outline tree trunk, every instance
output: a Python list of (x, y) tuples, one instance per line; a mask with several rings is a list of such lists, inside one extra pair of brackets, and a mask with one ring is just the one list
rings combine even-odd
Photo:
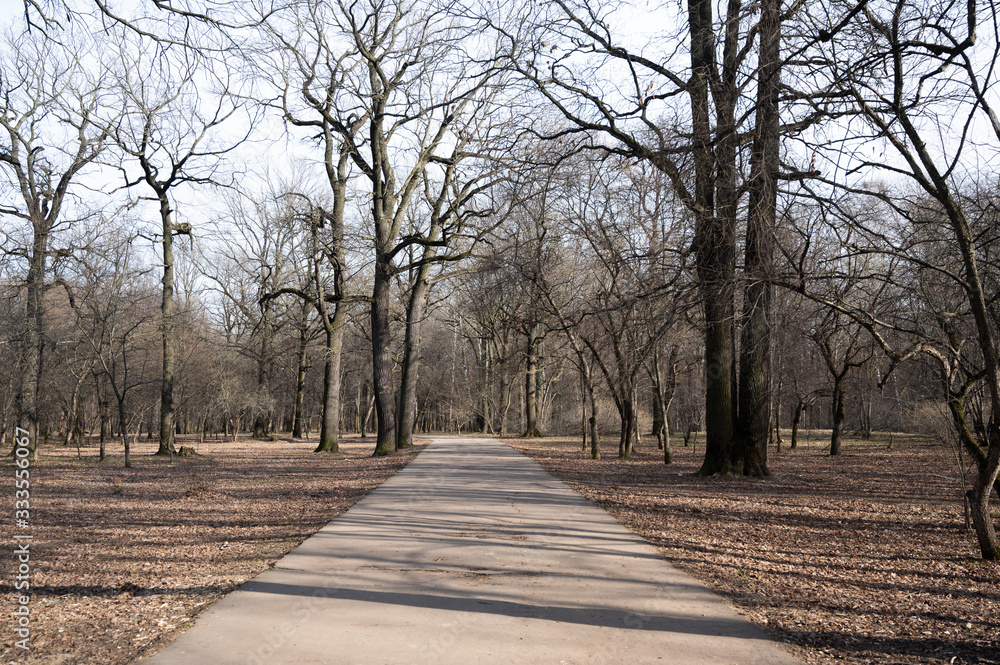
[[(780, 453), (783, 442), (783, 438), (781, 432), (781, 420), (782, 410), (780, 400), (776, 399), (775, 403), (772, 409), (772, 417), (774, 433), (774, 438), (777, 449)], [(781, 390), (780, 382), (777, 391), (780, 395)]]
[(637, 409), (637, 387), (633, 384), (626, 387), (622, 392), (620, 417), (621, 415), (621, 426), (619, 448), (619, 459), (630, 459), (633, 453), (638, 434)]
[[(734, 433), (733, 346), (736, 212), (738, 201), (736, 178), (737, 133), (735, 125), (736, 81), (740, 3), (730, 0), (723, 38), (724, 48), (721, 77), (714, 70), (717, 63), (712, 0), (689, 0), (689, 13), (692, 73), (688, 92), (691, 101), (693, 162), (695, 171), (695, 253), (705, 321), (705, 368), (706, 448), (704, 461), (697, 475), (706, 476), (733, 471), (731, 462)], [(710, 113), (713, 106), (716, 112), (715, 140), (713, 140)], [(709, 103), (709, 79), (718, 79), (711, 88), (714, 105)]]
[(392, 360), (389, 348), (391, 340), (390, 323), (391, 277), (388, 270), (389, 257), (383, 255), (378, 258), (376, 263), (371, 310), (373, 385), (377, 423), (377, 436), (374, 456), (383, 456), (392, 453), (395, 449), (393, 402), (393, 393)]
[(677, 372), (676, 368), (679, 357), (679, 349), (678, 345), (673, 345), (667, 360), (667, 376), (663, 377), (661, 371), (659, 353), (655, 351), (653, 360), (654, 368), (652, 375), (655, 393), (654, 404), (654, 421), (653, 430), (657, 437), (659, 449), (663, 450), (664, 464), (672, 464), (672, 456), (668, 416), (670, 407), (676, 391), (677, 379)]
[(173, 228), (169, 203), (165, 192), (158, 192), (163, 236), (163, 271), (161, 309), (162, 319), (161, 324), (162, 346), (162, 375), (160, 409), (160, 428), (159, 447), (156, 454), (172, 456), (175, 452), (174, 415), (173, 393), (174, 387), (175, 344), (174, 335), (174, 261), (172, 248)]
[(538, 421), (538, 383), (537, 379), (539, 360), (539, 342), (536, 332), (537, 325), (533, 325), (529, 331), (526, 358), (525, 385), (525, 418), (526, 426), (523, 438), (537, 438), (542, 436)]
[(731, 450), (734, 432), (732, 416), (733, 409), (731, 372), (732, 364), (732, 320), (733, 310), (731, 290), (723, 285), (706, 285), (702, 286), (706, 322), (705, 343), (705, 414), (706, 448), (703, 464), (698, 472), (698, 476), (731, 473)]
[[(425, 251), (424, 261), (418, 269), (416, 280), (412, 288), (408, 304), (403, 357), (397, 413), (396, 440), (396, 449), (403, 449), (412, 445), (412, 441), (417, 403), (416, 396), (420, 355), (420, 328), (425, 312), (427, 300), (430, 291), (428, 254), (433, 257), (432, 248), (428, 247)], [(486, 414), (484, 409), (483, 418), (484, 422), (483, 431), (485, 431)]]
[(790, 449), (796, 449), (797, 447), (799, 426), (806, 405), (802, 399), (798, 399), (793, 415), (791, 426), (791, 436), (789, 445)]
[(104, 462), (106, 453), (106, 443), (108, 436), (108, 425), (110, 417), (109, 410), (109, 401), (101, 384), (101, 378), (102, 374), (94, 372), (93, 375), (97, 400), (99, 423), (99, 462)]
[(273, 417), (268, 403), (268, 390), (271, 361), (271, 335), (269, 317), (270, 306), (265, 304), (260, 327), (261, 341), (258, 361), (257, 382), (257, 390), (262, 402), (258, 407), (253, 426), (253, 438), (267, 438)]
[(126, 469), (131, 468), (130, 451), (130, 441), (126, 419), (124, 400), (123, 396), (118, 398), (118, 407), (121, 435), (124, 448), (124, 465)]
[(778, 98), (780, 79), (780, 0), (761, 0), (760, 39), (755, 130), (751, 153), (749, 201), (744, 264), (747, 277), (745, 291), (740, 352), (738, 431), (734, 444), (733, 469), (746, 475), (761, 477), (769, 475), (767, 464), (768, 440), (771, 422), (772, 390), (771, 380), (772, 346), (771, 338), (773, 289), (772, 278), (777, 196), (777, 176), (779, 168), (779, 121)]
[(362, 419), (361, 434), (361, 438), (366, 438), (368, 432), (374, 432), (373, 424), (375, 403), (373, 394), (371, 394), (370, 385), (365, 382), (365, 411)]
[(303, 438), (303, 411), (307, 369), (308, 329), (304, 323), (300, 330), (299, 343), (296, 358), (296, 386), (292, 427), (292, 438)]
[(36, 459), (39, 428), (38, 399), (42, 370), (44, 347), (44, 321), (45, 315), (44, 302), (46, 257), (48, 249), (49, 226), (46, 221), (33, 219), (33, 240), (26, 283), (25, 328), (23, 337), (20, 387), (17, 397), (17, 426), (28, 432), (30, 459)]
[[(324, 368), (323, 401), (319, 442), (314, 452), (339, 452), (340, 393), (343, 326), (337, 320), (339, 312), (333, 316), (335, 321), (326, 326), (326, 355)], [(337, 310), (342, 309), (338, 303)]]
[[(658, 450), (664, 450), (664, 444), (665, 417), (660, 390), (657, 382), (654, 382), (654, 392), (651, 407), (653, 416), (652, 429), (652, 434), (656, 437)], [(658, 367), (656, 372), (659, 373)]]
[(973, 521), (982, 555), (985, 560), (995, 561), (1000, 560), (1000, 547), (989, 506), (990, 489), (997, 481), (1000, 470), (1000, 370), (998, 356), (997, 334), (994, 328), (979, 272), (974, 241), (968, 221), (954, 202), (948, 196), (949, 215), (962, 255), (964, 266), (966, 290), (976, 324), (979, 345), (984, 359), (985, 378), (990, 398), (990, 416), (987, 427), (987, 457), (984, 464), (980, 465), (971, 504)]
[(587, 415), (587, 404), (586, 395), (585, 380), (582, 369), (581, 371), (580, 378), (580, 397), (581, 421), (582, 451), (587, 451), (587, 445), (588, 433), (587, 430), (588, 426)]
[(835, 380), (833, 389), (832, 408), (833, 423), (830, 454), (832, 456), (837, 456), (841, 454), (842, 437), (845, 418), (845, 396), (844, 375), (839, 375)]

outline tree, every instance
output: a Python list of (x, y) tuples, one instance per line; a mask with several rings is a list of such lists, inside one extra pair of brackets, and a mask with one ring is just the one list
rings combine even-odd
[(270, 433), (274, 425), (274, 408), (271, 394), (272, 374), (281, 350), (277, 339), (288, 315), (279, 309), (280, 303), (267, 296), (301, 279), (295, 256), (304, 253), (300, 230), (295, 225), (291, 207), (294, 203), (287, 200), (272, 186), (271, 191), (253, 196), (233, 193), (227, 197), (226, 225), (220, 232), (215, 257), (204, 262), (203, 273), (215, 284), (215, 288), (235, 307), (245, 321), (241, 329), (243, 339), (236, 340), (242, 352), (256, 364), (257, 405), (253, 426), (253, 437), (261, 438)]
[(366, 182), (364, 193), (370, 203), (374, 267), (370, 306), (373, 378), (378, 429), (375, 455), (385, 455), (396, 448), (390, 319), (393, 280), (398, 272), (397, 258), (413, 241), (399, 235), (431, 162), (448, 163), (452, 141), (462, 142), (463, 127), (483, 113), (494, 73), (487, 57), (485, 65), (467, 57), (463, 50), (474, 26), (454, 14), (451, 5), (431, 0), (419, 3), (385, 2), (337, 3), (330, 5), (309, 1), (295, 4), (294, 23), (305, 37), (295, 40), (280, 38), (281, 23), (275, 22), (275, 34), (291, 57), (299, 85), (294, 91), (317, 118), (296, 120), (285, 95), (286, 120), (311, 127), (327, 126), (327, 165), (336, 163), (328, 155), (346, 154)]
[[(870, 349), (866, 348), (861, 337), (862, 329), (858, 326), (846, 321), (834, 310), (827, 310), (810, 335), (820, 352), (822, 358), (833, 381), (831, 391), (831, 415), (832, 429), (830, 451), (831, 456), (840, 456), (845, 419), (846, 389), (846, 379), (850, 371), (867, 363), (871, 358)], [(800, 409), (805, 403), (804, 398), (799, 397)]]
[[(705, 367), (706, 456), (699, 474), (732, 473), (767, 475), (765, 447), (771, 404), (769, 319), (771, 306), (770, 261), (778, 179), (790, 176), (779, 173), (778, 93), (780, 89), (780, 4), (772, 0), (748, 7), (738, 0), (727, 2), (725, 16), (715, 19), (712, 0), (690, 0), (686, 17), (675, 15), (677, 25), (685, 25), (687, 38), (671, 36), (686, 45), (671, 54), (640, 46), (632, 47), (613, 25), (614, 13), (592, 0), (558, 0), (540, 9), (541, 15), (532, 25), (511, 27), (494, 18), (498, 30), (512, 46), (530, 42), (529, 56), (512, 55), (512, 64), (571, 125), (567, 128), (537, 132), (547, 139), (575, 136), (589, 149), (651, 163), (667, 177), (678, 200), (694, 219), (695, 235), (693, 243), (703, 311)], [(736, 243), (741, 200), (749, 193), (746, 268), (750, 273), (745, 294), (742, 387), (738, 392), (735, 358)], [(741, 152), (751, 143), (751, 174), (745, 183), (740, 183)], [(743, 96), (756, 87), (757, 99), (751, 102)], [(751, 132), (745, 127), (752, 114), (756, 120)], [(756, 114), (743, 111), (748, 104)], [(761, 19), (752, 19), (757, 8)]]
[(183, 186), (220, 184), (219, 171), (221, 158), (249, 135), (250, 129), (222, 140), (216, 136), (221, 128), (240, 116), (241, 104), (230, 94), (234, 91), (230, 71), (219, 62), (205, 63), (198, 53), (187, 50), (166, 52), (127, 31), (118, 35), (118, 64), (116, 87), (122, 111), (121, 117), (110, 119), (105, 125), (125, 158), (121, 167), (127, 189), (143, 184), (151, 190), (159, 219), (159, 233), (153, 235), (161, 246), (163, 265), (161, 308), (162, 374), (160, 410), (160, 444), (157, 455), (174, 454), (175, 311), (174, 294), (174, 236), (192, 234), (192, 223), (175, 221), (175, 191)]
[(1, 65), (5, 75), (0, 84), (0, 170), (9, 176), (12, 196), (0, 202), (0, 216), (10, 217), (27, 224), (27, 237), (18, 238), (4, 231), (4, 250), (15, 254), (27, 262), (25, 285), (25, 321), (21, 341), (21, 383), (17, 393), (19, 426), (28, 431), (34, 455), (38, 431), (38, 389), (41, 378), (45, 340), (45, 292), (54, 285), (47, 280), (53, 261), (64, 260), (73, 255), (74, 248), (54, 246), (60, 233), (77, 221), (66, 216), (73, 183), (83, 171), (97, 159), (105, 147), (106, 132), (95, 123), (95, 115), (102, 93), (100, 69), (92, 80), (81, 63), (85, 55), (68, 50), (41, 34), (26, 33), (7, 42), (5, 62)]
[[(401, 374), (396, 415), (396, 449), (411, 445), (416, 416), (417, 381), (420, 361), (420, 328), (426, 314), (431, 290), (435, 283), (448, 279), (450, 275), (442, 266), (453, 265), (472, 255), (478, 242), (504, 220), (510, 203), (497, 197), (493, 191), (499, 182), (507, 179), (506, 172), (510, 165), (498, 155), (506, 143), (503, 136), (511, 127), (490, 117), (486, 110), (494, 101), (492, 94), (475, 101), (478, 108), (455, 134), (451, 151), (434, 159), (434, 166), (423, 171), (423, 200), (412, 211), (409, 232), (397, 243), (396, 251), (407, 256), (408, 261), (397, 268), (398, 273), (412, 275), (407, 303)], [(422, 217), (429, 219), (426, 229), (414, 222)], [(435, 267), (440, 274), (431, 276)], [(491, 87), (493, 94), (501, 88)]]
[[(82, 336), (93, 350), (99, 375), (105, 378), (117, 404), (118, 424), (124, 450), (126, 469), (131, 467), (131, 442), (129, 431), (134, 416), (143, 410), (129, 403), (136, 388), (155, 382), (152, 362), (156, 315), (149, 302), (154, 290), (134, 264), (136, 260), (134, 244), (137, 238), (107, 232), (111, 225), (108, 221), (105, 231), (105, 245), (94, 248), (94, 254), (82, 265), (80, 289), (70, 290), (71, 304), (77, 315), (77, 326)], [(104, 458), (103, 437), (101, 447), (101, 462)]]
[[(972, 321), (981, 374), (989, 399), (990, 425), (984, 430), (980, 445), (984, 453), (973, 492), (972, 515), (983, 558), (1000, 560), (1000, 546), (989, 510), (990, 495), (1000, 469), (1000, 340), (990, 308), (991, 295), (982, 274), (982, 237), (975, 234), (975, 209), (962, 194), (963, 183), (977, 177), (966, 168), (1000, 143), (1000, 122), (989, 90), (996, 84), (994, 64), (1000, 52), (996, 29), (997, 7), (991, 3), (946, 6), (920, 0), (899, 0), (844, 6), (816, 25), (813, 60), (824, 65), (817, 72), (825, 77), (826, 90), (835, 91), (840, 103), (828, 109), (834, 115), (852, 114), (865, 124), (830, 146), (813, 140), (814, 156), (822, 161), (830, 158), (830, 151), (853, 154), (854, 163), (838, 186), (867, 194), (905, 214), (906, 187), (901, 198), (893, 196), (869, 178), (872, 172), (910, 181), (933, 203), (947, 232), (956, 269), (927, 263), (917, 252), (903, 251), (910, 243), (870, 228), (884, 245), (876, 251), (940, 272), (960, 287)], [(918, 338), (899, 349), (890, 340), (874, 336), (895, 364), (920, 352), (941, 356), (941, 349)], [(879, 323), (863, 313), (843, 307), (874, 333)], [(972, 132), (973, 125), (984, 128), (982, 132)], [(858, 173), (865, 179), (847, 179)], [(993, 30), (983, 37), (979, 30)]]

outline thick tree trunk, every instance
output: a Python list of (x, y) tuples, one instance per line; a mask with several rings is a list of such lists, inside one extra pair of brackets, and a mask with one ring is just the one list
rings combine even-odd
[[(407, 315), (397, 414), (396, 437), (396, 449), (408, 448), (412, 444), (417, 402), (416, 396), (420, 356), (420, 328), (425, 312), (427, 300), (430, 290), (430, 283), (428, 277), (430, 263), (425, 262), (419, 268), (415, 282), (412, 288), (407, 308)], [(428, 247), (423, 258), (428, 259), (428, 254), (434, 254)], [(486, 414), (484, 409), (483, 418), (484, 422), (483, 429), (485, 431)]]
[(388, 270), (388, 256), (381, 256), (376, 261), (371, 310), (373, 385), (377, 423), (377, 438), (374, 456), (383, 456), (392, 453), (395, 449), (394, 430), (392, 360), (389, 348), (391, 340), (390, 323), (391, 277)]
[(292, 427), (292, 438), (303, 438), (303, 411), (307, 369), (308, 331), (304, 324), (300, 330), (299, 343), (296, 358), (296, 386)]
[(844, 376), (842, 375), (835, 378), (832, 401), (832, 415), (833, 419), (830, 454), (832, 456), (836, 456), (841, 455), (842, 439), (844, 424), (846, 418), (845, 411), (845, 393)]
[(747, 277), (745, 291), (740, 352), (738, 431), (734, 444), (733, 467), (736, 472), (758, 477), (769, 476), (767, 464), (768, 439), (771, 422), (772, 305), (773, 295), (772, 276), (777, 197), (777, 176), (779, 168), (779, 123), (778, 102), (780, 66), (780, 0), (761, 0), (760, 40), (755, 131), (751, 154), (749, 201), (744, 264)]
[[(323, 399), (323, 406), (321, 419), (320, 440), (315, 452), (339, 452), (340, 394), (343, 326), (338, 323), (326, 327), (326, 354), (324, 370)], [(337, 313), (333, 319), (336, 322)]]
[[(732, 448), (735, 431), (733, 381), (733, 346), (736, 212), (738, 201), (736, 177), (737, 134), (735, 130), (736, 79), (740, 2), (730, 0), (722, 38), (723, 54), (721, 77), (715, 70), (717, 63), (712, 0), (689, 0), (692, 74), (690, 88), (695, 176), (695, 252), (705, 320), (705, 370), (706, 448), (704, 461), (698, 473), (703, 476), (732, 472)], [(714, 105), (716, 118), (715, 137), (713, 141), (710, 113)], [(713, 104), (709, 103), (709, 79), (717, 79), (711, 88)]]
[(173, 228), (169, 203), (165, 193), (159, 191), (160, 212), (162, 224), (163, 244), (163, 268), (161, 310), (162, 362), (162, 380), (161, 385), (159, 446), (156, 455), (171, 455), (175, 454), (174, 412), (173, 392), (174, 388), (175, 343), (174, 302), (174, 260), (172, 248)]
[(538, 422), (538, 383), (537, 376), (539, 369), (539, 342), (536, 332), (536, 326), (532, 326), (528, 335), (526, 357), (525, 382), (525, 419), (526, 425), (523, 437), (530, 438), (543, 437)]
[(733, 307), (731, 290), (721, 285), (707, 285), (703, 286), (704, 307), (706, 323), (705, 342), (705, 415), (706, 449), (703, 463), (697, 474), (701, 476), (731, 473), (731, 453), (734, 431), (733, 425), (732, 366), (732, 325)]
[(23, 336), (20, 384), (16, 400), (17, 414), (17, 426), (28, 432), (30, 459), (36, 459), (39, 429), (38, 396), (43, 365), (45, 312), (44, 305), (44, 283), (49, 231), (48, 223), (43, 220), (32, 220), (34, 232), (26, 284), (25, 327)]

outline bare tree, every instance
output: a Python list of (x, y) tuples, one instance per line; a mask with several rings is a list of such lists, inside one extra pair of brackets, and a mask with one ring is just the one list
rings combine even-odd
[[(918, 253), (904, 250), (909, 243), (877, 231), (883, 253), (942, 273), (959, 286), (971, 316), (983, 381), (989, 398), (990, 423), (982, 435), (981, 447), (985, 452), (973, 491), (972, 513), (981, 552), (987, 560), (1000, 560), (1000, 545), (989, 509), (990, 495), (1000, 469), (1000, 340), (990, 304), (993, 296), (983, 275), (981, 239), (975, 232), (975, 210), (961, 194), (963, 183), (978, 177), (967, 170), (983, 153), (995, 150), (1000, 141), (1000, 124), (990, 90), (996, 83), (995, 63), (1000, 52), (997, 29), (998, 9), (993, 3), (971, 3), (948, 6), (920, 0), (898, 0), (838, 7), (816, 23), (813, 62), (821, 62), (827, 88), (837, 92), (842, 103), (828, 110), (835, 114), (853, 113), (864, 121), (842, 141), (829, 145), (813, 140), (814, 154), (831, 164), (831, 180), (889, 202), (905, 213), (903, 203), (870, 180), (871, 171), (911, 181), (936, 207), (954, 252), (955, 267), (930, 263)], [(919, 339), (900, 350), (883, 337), (880, 342), (896, 363), (921, 351), (940, 355), (940, 349)], [(840, 173), (835, 164), (845, 151), (854, 159), (846, 173)], [(854, 311), (857, 320), (872, 329), (877, 328), (871, 317)]]
[[(325, 124), (341, 143), (326, 149), (334, 154), (346, 153), (363, 178), (371, 212), (374, 271), (370, 304), (373, 374), (378, 431), (375, 455), (385, 455), (396, 448), (392, 370), (390, 318), (393, 279), (398, 270), (397, 258), (411, 243), (399, 236), (429, 164), (448, 161), (453, 138), (462, 136), (462, 128), (485, 111), (484, 104), (494, 73), (488, 60), (483, 66), (462, 51), (474, 26), (458, 17), (449, 3), (432, 0), (416, 3), (388, 2), (332, 3), (303, 2), (296, 5), (295, 23), (308, 37), (303, 41), (281, 40), (293, 55), (300, 85), (295, 91), (320, 119), (303, 122)], [(317, 63), (324, 71), (316, 73)]]
[(0, 93), (0, 171), (9, 177), (6, 197), (0, 201), (0, 216), (12, 218), (26, 225), (26, 234), (20, 234), (15, 225), (4, 225), (3, 249), (26, 260), (25, 291), (25, 322), (21, 342), (22, 381), (17, 393), (20, 426), (28, 431), (33, 455), (38, 433), (38, 389), (41, 378), (45, 338), (45, 293), (53, 284), (47, 280), (53, 261), (65, 260), (73, 254), (74, 248), (57, 246), (59, 234), (75, 222), (67, 213), (73, 181), (102, 154), (107, 133), (93, 122), (101, 96), (100, 70), (95, 74), (97, 80), (89, 78), (81, 63), (82, 54), (73, 52), (42, 34), (27, 33), (6, 42)]
[[(161, 309), (162, 323), (162, 374), (160, 416), (160, 446), (157, 454), (170, 455), (174, 454), (175, 313), (174, 290), (174, 236), (192, 234), (192, 224), (176, 220), (175, 191), (189, 185), (219, 185), (220, 160), (248, 135), (247, 124), (253, 125), (241, 114), (241, 104), (231, 96), (233, 85), (231, 72), (219, 62), (207, 63), (191, 50), (174, 51), (175, 58), (128, 32), (118, 34), (118, 64), (116, 86), (123, 114), (107, 123), (108, 130), (125, 157), (121, 167), (127, 188), (145, 185), (151, 192), (159, 217), (159, 232), (153, 235), (161, 246), (163, 265)], [(243, 121), (243, 135), (231, 134), (224, 140), (216, 136), (231, 121)]]
[[(782, 12), (777, 1), (746, 5), (739, 0), (725, 2), (724, 14), (716, 18), (712, 0), (691, 0), (684, 15), (663, 4), (655, 9), (662, 21), (684, 27), (645, 44), (630, 41), (615, 24), (615, 11), (594, 0), (559, 0), (543, 5), (530, 19), (494, 20), (498, 30), (512, 46), (530, 42), (529, 56), (513, 55), (511, 64), (572, 124), (567, 128), (535, 131), (549, 140), (573, 135), (590, 149), (651, 163), (669, 179), (676, 197), (695, 220), (694, 250), (704, 318), (706, 456), (699, 474), (732, 473), (766, 476), (766, 445), (771, 403), (770, 265), (778, 179), (798, 176), (779, 172), (778, 98), (783, 60), (780, 51), (781, 19), (795, 14), (798, 3)], [(742, 344), (736, 346), (736, 244), (741, 201), (749, 193), (745, 268), (749, 273)], [(750, 147), (750, 175), (741, 183), (742, 154)], [(736, 374), (735, 348), (740, 348), (742, 373)], [(673, 52), (658, 47), (664, 43), (679, 43)], [(757, 99), (746, 99), (747, 91), (756, 89)], [(808, 126), (811, 117), (798, 122)]]
[(272, 185), (269, 191), (254, 195), (231, 193), (226, 197), (227, 211), (212, 257), (202, 261), (202, 273), (212, 281), (217, 291), (230, 302), (243, 318), (240, 339), (235, 340), (241, 351), (256, 364), (257, 405), (252, 434), (259, 439), (270, 433), (274, 425), (274, 408), (271, 394), (273, 369), (281, 352), (278, 337), (288, 317), (278, 302), (268, 296), (283, 288), (302, 281), (301, 270), (309, 270), (296, 257), (307, 252), (304, 241), (294, 219), (293, 201), (288, 201), (280, 191), (281, 187)]
[[(131, 398), (137, 388), (156, 382), (153, 348), (156, 331), (156, 315), (149, 302), (154, 290), (142, 271), (136, 268), (136, 238), (110, 232), (106, 227), (103, 246), (94, 246), (94, 254), (82, 264), (80, 287), (71, 291), (71, 305), (77, 314), (77, 325), (83, 339), (93, 349), (98, 375), (106, 379), (105, 386), (111, 390), (117, 404), (118, 424), (124, 450), (126, 469), (131, 467), (131, 440), (129, 434), (130, 424), (144, 409), (133, 404)], [(100, 460), (104, 460), (104, 444), (102, 439)]]

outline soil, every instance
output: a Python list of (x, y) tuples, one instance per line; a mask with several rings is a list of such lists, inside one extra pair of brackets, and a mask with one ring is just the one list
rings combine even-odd
[[(133, 469), (123, 469), (124, 458), (117, 453), (98, 465), (95, 447), (83, 447), (81, 459), (74, 448), (40, 446), (39, 459), (31, 468), (30, 527), (16, 530), (8, 518), (0, 526), (0, 536), (11, 552), (19, 542), (13, 535), (30, 533), (30, 650), (17, 649), (10, 619), (20, 594), (13, 591), (17, 562), (14, 556), (5, 554), (0, 599), (5, 617), (0, 643), (0, 662), (37, 665), (124, 664), (163, 648), (211, 604), (263, 570), (400, 469), (423, 447), (415, 447), (384, 458), (371, 458), (375, 440), (345, 439), (341, 454), (314, 454), (315, 441), (296, 440), (183, 443), (197, 448), (198, 456), (169, 459), (154, 456), (155, 442), (138, 442), (133, 449)], [(9, 459), (3, 461), (2, 505), (14, 507), (14, 468)]]
[[(935, 441), (898, 435), (846, 440), (842, 456), (832, 458), (819, 433), (814, 433), (812, 444), (769, 454), (770, 479), (758, 480), (736, 477), (696, 478), (704, 448), (673, 445), (674, 462), (666, 466), (656, 444), (640, 446), (632, 460), (592, 460), (577, 440), (514, 440), (510, 442), (658, 548), (666, 558), (719, 593), (743, 615), (795, 650), (805, 662), (896, 665), (1000, 663), (1000, 564), (981, 561), (974, 533), (965, 529), (962, 476), (954, 449)], [(604, 441), (604, 452), (612, 457), (617, 451), (617, 439)]]

